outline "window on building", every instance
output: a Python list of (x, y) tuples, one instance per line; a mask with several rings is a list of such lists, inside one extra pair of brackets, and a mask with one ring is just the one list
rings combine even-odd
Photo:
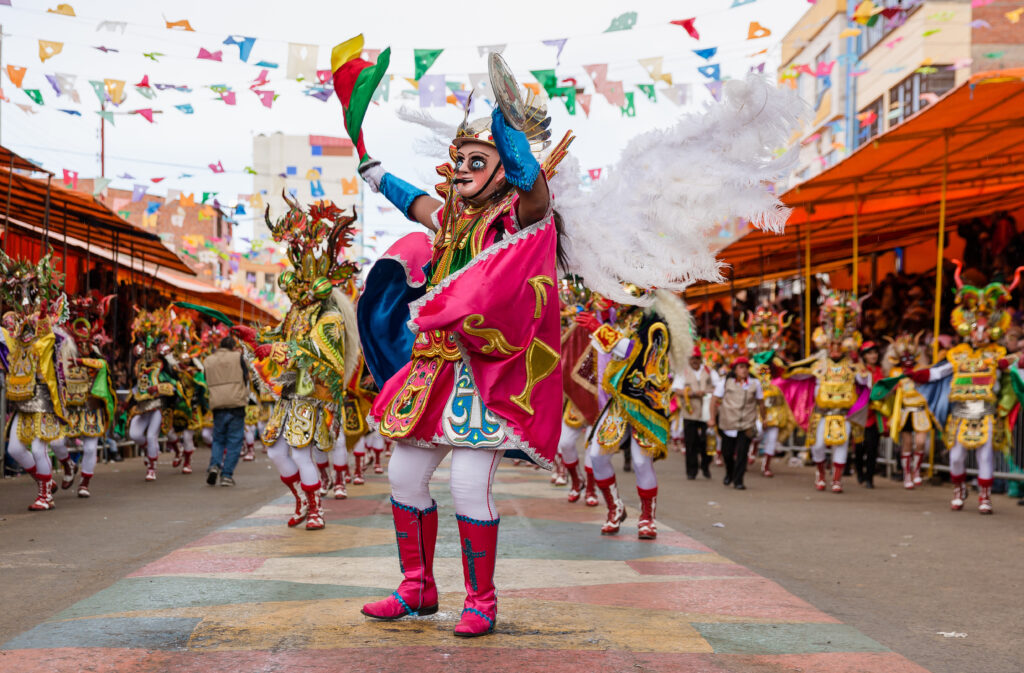
[(883, 97), (880, 97), (861, 110), (856, 119), (857, 129), (855, 134), (856, 146), (860, 147), (882, 132), (885, 113)]
[(276, 279), (276, 275), (272, 273), (264, 273), (264, 285), (265, 287), (269, 286), (271, 288), (275, 287)]
[(246, 271), (246, 283), (254, 286), (256, 282), (256, 273), (251, 271)]
[(948, 69), (948, 65), (936, 65), (920, 69), (889, 90), (888, 128), (894, 127), (928, 105), (925, 94), (933, 94), (940, 96), (953, 88), (955, 84), (955, 71)]
[(918, 9), (922, 4), (921, 0), (876, 0), (875, 7), (881, 10), (891, 10), (900, 8), (904, 10), (888, 18), (880, 13), (874, 25), (865, 26), (860, 37), (862, 44), (861, 55), (879, 43), (894, 30), (905, 22), (907, 17)]

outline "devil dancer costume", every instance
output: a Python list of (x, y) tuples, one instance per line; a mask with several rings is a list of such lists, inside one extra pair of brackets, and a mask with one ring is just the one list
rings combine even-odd
[[(451, 162), (439, 167), (438, 200), (386, 171), (367, 154), (360, 128), (372, 93), (384, 75), (391, 51), (383, 50), (374, 65), (362, 59), (362, 36), (338, 45), (332, 54), (333, 84), (345, 111), (345, 126), (361, 157), (360, 174), (374, 192), (380, 192), (408, 218), (434, 232), (433, 240), (418, 232), (399, 240), (370, 270), (359, 308), (360, 333), (367, 365), (381, 388), (370, 412), (369, 424), (396, 443), (388, 471), (403, 580), (391, 597), (363, 606), (363, 614), (385, 620), (437, 612), (438, 594), (432, 570), (438, 515), (427, 482), (445, 455), (452, 453), (451, 490), (457, 516), (467, 597), (455, 635), (469, 637), (492, 633), (498, 615), (494, 578), (499, 518), (490, 490), (500, 457), (525, 458), (550, 469), (558, 441), (561, 411), (560, 325), (556, 262), (558, 238), (551, 200), (554, 188), (572, 249), (566, 248), (565, 271), (578, 273), (592, 290), (632, 304), (651, 302), (623, 291), (622, 283), (681, 290), (698, 278), (717, 278), (717, 264), (706, 243), (719, 216), (741, 211), (760, 225), (777, 229), (785, 219), (777, 200), (759, 185), (761, 178), (787, 168), (792, 161), (773, 157), (764, 143), (782, 144), (796, 118), (786, 111), (792, 99), (763, 83), (740, 83), (721, 115), (701, 124), (687, 118), (673, 132), (642, 140), (655, 147), (667, 171), (693, 160), (697, 143), (711, 165), (743, 145), (743, 170), (713, 181), (715, 194), (682, 188), (685, 178), (662, 200), (666, 211), (625, 203), (616, 189), (585, 193), (579, 189), (579, 166), (571, 163), (558, 190), (551, 181), (572, 137), (568, 134), (540, 161), (537, 155), (551, 143), (545, 104), (528, 97), (524, 103), (514, 78), (497, 54), (490, 55), (491, 87), (499, 104), (488, 117), (469, 121), (470, 98), (463, 123), (443, 139)], [(639, 238), (627, 243), (645, 265), (608, 265), (611, 238), (610, 230)], [(638, 191), (664, 186), (633, 165), (622, 170)], [(739, 207), (722, 205), (723, 182), (753, 196)], [(623, 205), (638, 221), (620, 227)], [(678, 208), (701, 213), (699, 220), (678, 217)], [(772, 123), (750, 123), (765, 109)], [(634, 156), (648, 166), (643, 149)], [(702, 146), (712, 134), (721, 141)], [(651, 242), (654, 230), (665, 236)], [(590, 260), (594, 247), (603, 253)]]

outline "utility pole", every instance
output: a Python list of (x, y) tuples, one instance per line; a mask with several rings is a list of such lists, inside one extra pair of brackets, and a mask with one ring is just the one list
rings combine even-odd
[[(100, 154), (101, 170), (101, 178), (105, 178), (105, 116), (101, 114), (100, 116), (101, 120), (100, 134), (101, 150)], [(105, 111), (105, 101), (101, 101), (101, 111)]]

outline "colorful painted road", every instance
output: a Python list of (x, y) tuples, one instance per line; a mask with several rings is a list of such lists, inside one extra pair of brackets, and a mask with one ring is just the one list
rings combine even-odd
[[(139, 570), (7, 642), (0, 650), (0, 670), (27, 673), (259, 672), (310, 673), (349, 671), (512, 671), (524, 673), (557, 671), (743, 673), (927, 673), (924, 669), (792, 595), (777, 584), (721, 556), (690, 537), (661, 525), (658, 541), (638, 542), (632, 516), (618, 537), (600, 536), (601, 510), (564, 502), (564, 489), (554, 490), (544, 474), (512, 466), (500, 469), (495, 491), (502, 517), (498, 566), (499, 622), (494, 636), (464, 641), (451, 635), (462, 608), (462, 576), (455, 522), (445, 483), (432, 488), (442, 508), (435, 574), (441, 595), (441, 612), (430, 617), (382, 624), (363, 617), (358, 610), (365, 601), (389, 594), (400, 578), (385, 479), (379, 477), (349, 490), (354, 498), (327, 502), (327, 529), (314, 533), (285, 527), (289, 504), (283, 497)], [(434, 480), (447, 481), (441, 469)]]

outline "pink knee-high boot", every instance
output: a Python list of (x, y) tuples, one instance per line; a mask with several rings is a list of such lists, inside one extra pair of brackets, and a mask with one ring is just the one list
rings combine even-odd
[(494, 580), (499, 519), (484, 521), (472, 519), (458, 514), (457, 519), (461, 543), (464, 577), (467, 594), (461, 619), (453, 634), (460, 637), (475, 637), (493, 633), (497, 614), (497, 604)]
[(435, 614), (438, 609), (438, 596), (432, 569), (438, 526), (437, 505), (421, 510), (400, 503), (391, 498), (400, 565), (404, 578), (395, 592), (383, 600), (364, 605), (361, 611), (364, 615), (383, 620), (395, 620), (408, 615), (417, 616)]

